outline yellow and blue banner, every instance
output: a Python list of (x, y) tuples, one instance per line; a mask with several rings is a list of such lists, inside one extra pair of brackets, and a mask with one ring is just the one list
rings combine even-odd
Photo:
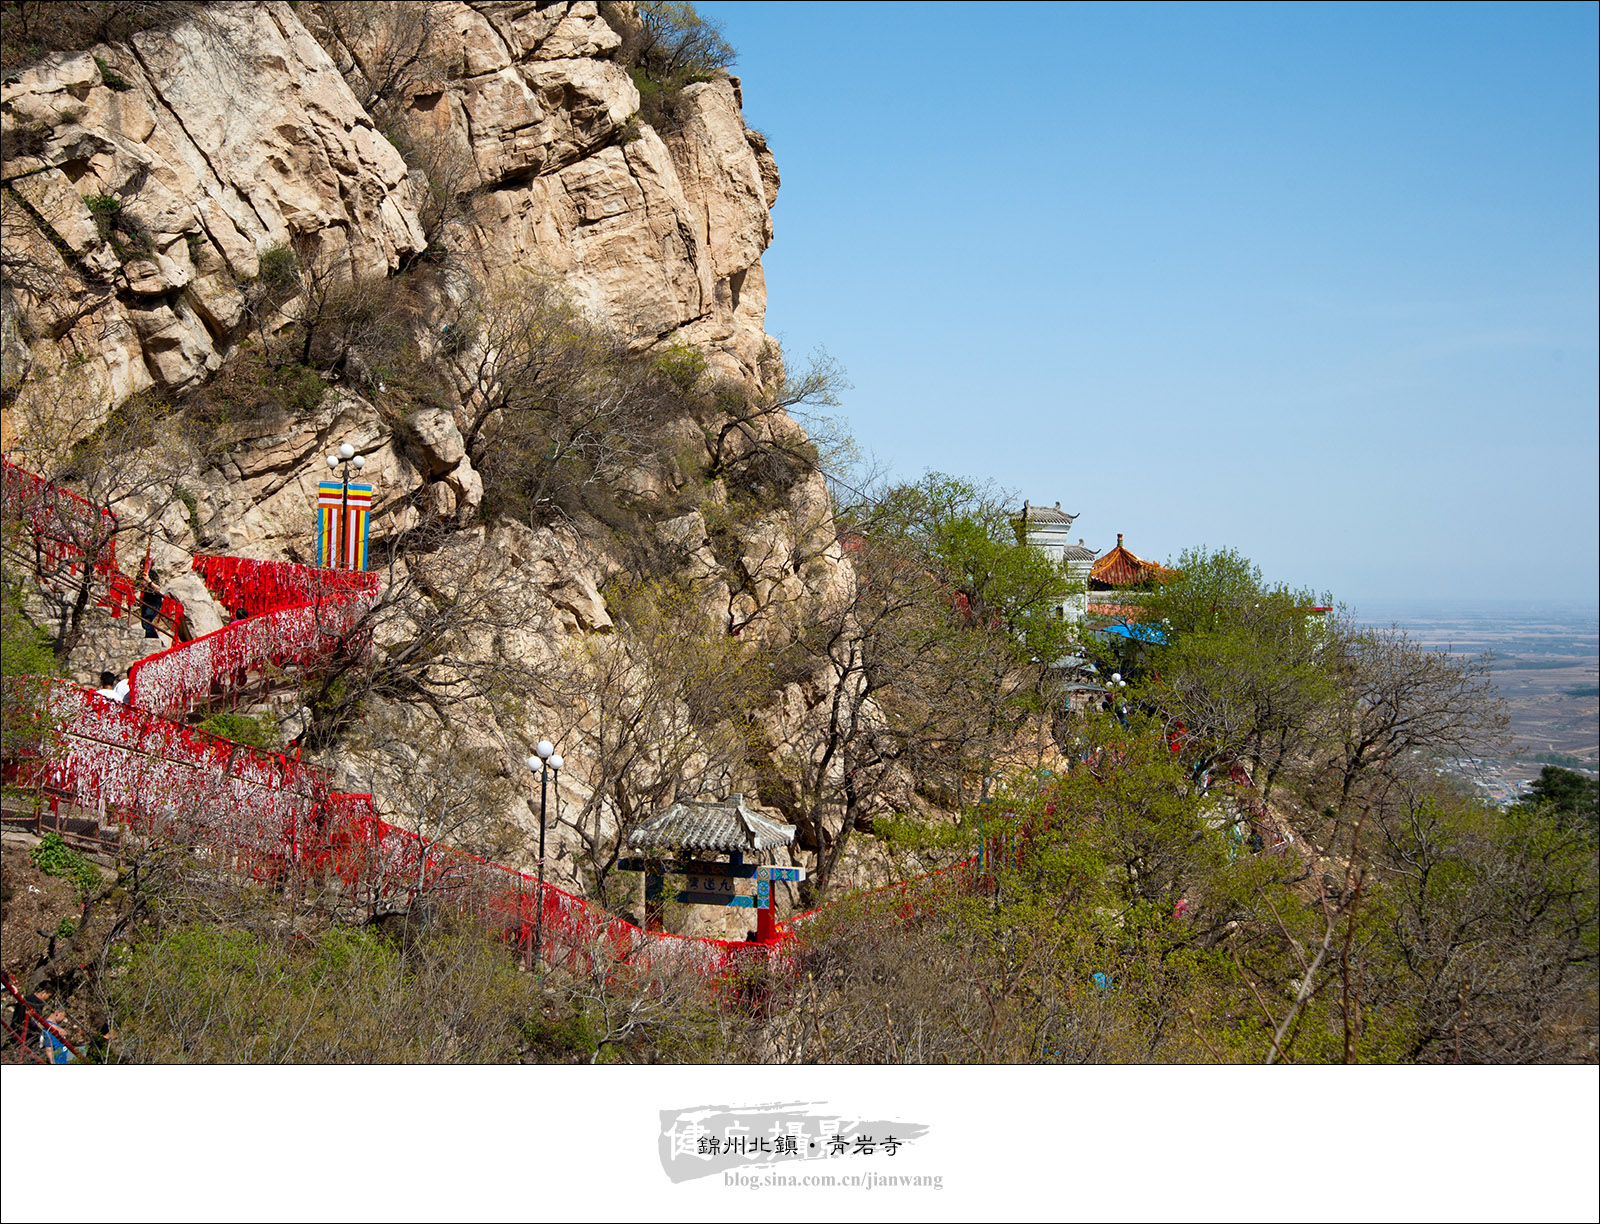
[(351, 483), (347, 491), (342, 482), (325, 481), (319, 484), (316, 548), (317, 564), (322, 567), (365, 571), (367, 562), (368, 524), (372, 495), (372, 485)]

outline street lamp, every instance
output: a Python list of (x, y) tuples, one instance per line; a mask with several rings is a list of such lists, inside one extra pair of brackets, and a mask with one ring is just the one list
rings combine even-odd
[(529, 769), (540, 771), (541, 783), (541, 795), (538, 858), (538, 891), (536, 899), (536, 946), (539, 959), (543, 959), (542, 926), (544, 903), (546, 817), (546, 803), (551, 771), (556, 773), (556, 809), (559, 816), (559, 772), (564, 763), (563, 758), (554, 752), (554, 745), (549, 740), (540, 740), (535, 749), (535, 754), (528, 757), (526, 762)]
[(1120, 690), (1126, 690), (1127, 683), (1119, 672), (1114, 672), (1105, 685), (1112, 711), (1125, 729), (1129, 726), (1126, 719), (1128, 708), (1125, 704), (1120, 704)]
[(341, 443), (337, 453), (326, 456), (326, 461), (330, 470), (342, 468), (343, 482), (341, 502), (340, 528), (338, 535), (338, 562), (333, 568), (343, 568), (348, 549), (348, 499), (349, 469), (352, 464), (358, 473), (364, 469), (366, 458), (357, 454), (350, 443)]

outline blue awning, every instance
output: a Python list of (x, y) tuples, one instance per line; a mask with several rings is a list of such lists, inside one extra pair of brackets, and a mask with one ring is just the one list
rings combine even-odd
[(1157, 644), (1166, 644), (1165, 630), (1160, 626), (1147, 624), (1117, 624), (1104, 627), (1099, 632), (1117, 635), (1141, 642)]

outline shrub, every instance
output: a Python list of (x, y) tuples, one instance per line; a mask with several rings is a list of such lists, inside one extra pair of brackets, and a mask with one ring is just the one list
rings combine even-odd
[(51, 125), (28, 117), (7, 113), (4, 128), (4, 155), (7, 160), (18, 158), (37, 156), (48, 145), (51, 133)]
[(199, 724), (201, 729), (237, 743), (274, 752), (281, 746), (276, 725), (272, 720), (225, 712), (212, 715)]
[(198, 503), (195, 493), (183, 486), (174, 486), (174, 495), (185, 507), (188, 524), (196, 541), (200, 539), (202, 533), (198, 509)]
[(125, 212), (122, 199), (102, 194), (84, 197), (84, 203), (93, 218), (100, 238), (111, 243), (119, 256), (145, 253), (153, 249), (150, 236), (141, 223)]
[(288, 407), (297, 412), (307, 413), (316, 410), (327, 388), (316, 371), (310, 368), (285, 365), (278, 367), (276, 385), (282, 389)]
[[(9, 768), (12, 764), (46, 755), (60, 733), (49, 712), (49, 679), (58, 672), (50, 636), (32, 622), (23, 604), (20, 585), (7, 574), (0, 586), (0, 672), (6, 683), (0, 685), (0, 758)], [(37, 801), (39, 792), (23, 789), (24, 801)]]
[(656, 369), (665, 376), (683, 393), (694, 388), (707, 368), (706, 358), (694, 347), (680, 340), (676, 340), (655, 359)]
[(0, 64), (7, 68), (23, 66), (52, 51), (81, 51), (99, 44), (125, 41), (133, 34), (192, 17), (204, 19), (203, 0), (8, 0), (0, 6)]
[(82, 855), (68, 846), (58, 833), (52, 832), (45, 835), (31, 853), (31, 862), (47, 875), (69, 878), (77, 884), (80, 896), (86, 896), (99, 886), (100, 880), (98, 869)]
[(401, 947), (370, 928), (330, 927), (311, 937), (286, 938), (278, 934), (199, 922), (155, 930), (136, 941), (129, 972), (109, 982), (111, 1011), (122, 1040), (122, 1056), (134, 1061), (219, 1063), (504, 1062), (517, 1058), (539, 1004), (534, 981), (490, 934), (434, 920), (411, 928)]
[(258, 264), (257, 281), (274, 294), (286, 294), (300, 288), (300, 268), (298, 258), (293, 248), (285, 242), (270, 247), (260, 253)]
[[(726, 40), (719, 22), (702, 17), (691, 4), (677, 0), (646, 0), (633, 8), (608, 3), (601, 6), (601, 14), (623, 39), (617, 59), (628, 69), (641, 98), (639, 119), (658, 128), (676, 125), (678, 99), (686, 86), (724, 76), (736, 60), (736, 52)], [(620, 136), (624, 143), (637, 136), (637, 127), (625, 125)]]
[(284, 413), (305, 413), (316, 409), (327, 387), (316, 370), (301, 366), (286, 354), (284, 345), (274, 343), (267, 346), (243, 344), (209, 382), (194, 390), (185, 400), (185, 412), (190, 422), (199, 428), (195, 443), (204, 450), (226, 449), (238, 440), (231, 433), (219, 439), (218, 429), (271, 418)]
[(84, 202), (94, 221), (101, 240), (108, 241), (112, 238), (122, 207), (121, 200), (113, 196), (100, 194), (84, 197)]

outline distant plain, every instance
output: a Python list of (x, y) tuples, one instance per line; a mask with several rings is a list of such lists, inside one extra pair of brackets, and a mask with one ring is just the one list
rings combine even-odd
[(1492, 676), (1508, 705), (1513, 743), (1510, 754), (1494, 758), (1506, 782), (1525, 782), (1537, 776), (1545, 762), (1580, 769), (1594, 777), (1600, 769), (1600, 606), (1585, 603), (1505, 599), (1447, 605), (1435, 600), (1369, 599), (1355, 602), (1350, 610), (1359, 624), (1377, 627), (1400, 626), (1413, 639), (1429, 647), (1469, 655), (1492, 654)]

